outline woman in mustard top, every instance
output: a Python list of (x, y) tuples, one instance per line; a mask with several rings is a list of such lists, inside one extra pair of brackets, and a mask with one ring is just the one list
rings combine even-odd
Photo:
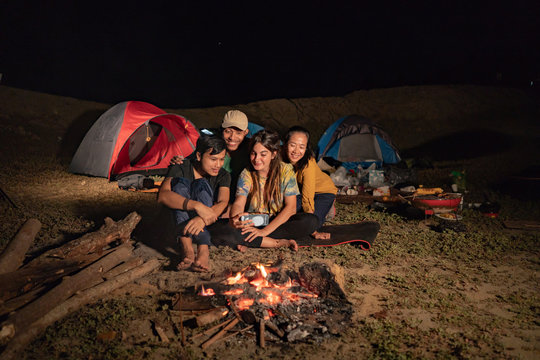
[[(314, 154), (309, 145), (309, 141), (310, 135), (308, 130), (300, 126), (293, 126), (287, 132), (283, 149), (283, 157), (286, 162), (290, 162), (293, 166), (296, 173), (297, 181), (301, 194), (297, 196), (297, 211), (302, 210), (307, 213), (311, 213), (316, 215), (319, 221), (319, 229), (323, 224), (328, 213), (332, 207), (336, 197), (337, 189), (329, 176), (320, 169), (316, 162)], [(326, 239), (330, 238), (330, 234), (316, 231), (311, 235), (317, 239)]]

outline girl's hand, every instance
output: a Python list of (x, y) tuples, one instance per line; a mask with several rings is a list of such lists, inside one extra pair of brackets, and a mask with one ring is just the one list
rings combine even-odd
[(249, 234), (245, 240), (246, 242), (250, 242), (254, 240), (257, 237), (263, 237), (267, 236), (266, 232), (264, 228), (260, 229), (255, 227), (249, 226), (242, 229), (242, 234), (246, 234), (249, 233)]
[(245, 212), (237, 215), (233, 217), (229, 218), (229, 222), (234, 228), (239, 229), (243, 229), (247, 227), (251, 227), (253, 225), (252, 220), (248, 220), (244, 221), (240, 220), (241, 215), (242, 216), (247, 215), (249, 214)]

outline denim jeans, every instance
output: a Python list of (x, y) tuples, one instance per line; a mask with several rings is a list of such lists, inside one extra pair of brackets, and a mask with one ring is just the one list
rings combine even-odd
[[(213, 191), (210, 185), (206, 179), (202, 178), (191, 181), (184, 178), (173, 178), (171, 182), (171, 189), (176, 193), (188, 199), (200, 202), (210, 208), (213, 204)], [(184, 228), (189, 220), (197, 215), (196, 211), (173, 210), (174, 217), (176, 225), (176, 232), (177, 236), (181, 236)], [(205, 227), (203, 231), (197, 235), (190, 236), (194, 243), (200, 245), (211, 245), (211, 238), (210, 233)]]
[[(316, 215), (319, 221), (318, 229), (322, 226), (325, 221), (327, 215), (332, 207), (333, 204), (336, 197), (334, 194), (328, 193), (321, 193), (315, 194), (314, 203), (314, 215)], [(297, 195), (297, 213), (302, 211), (302, 194)]]

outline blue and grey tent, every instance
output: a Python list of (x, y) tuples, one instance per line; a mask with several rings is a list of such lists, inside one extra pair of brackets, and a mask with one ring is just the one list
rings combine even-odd
[(375, 162), (379, 168), (384, 164), (393, 164), (397, 163), (401, 160), (397, 148), (394, 146), (390, 137), (382, 128), (365, 117), (357, 115), (350, 115), (339, 119), (327, 128), (318, 143), (317, 150), (317, 159), (329, 157), (339, 161), (345, 168), (356, 168), (359, 164), (366, 167)]

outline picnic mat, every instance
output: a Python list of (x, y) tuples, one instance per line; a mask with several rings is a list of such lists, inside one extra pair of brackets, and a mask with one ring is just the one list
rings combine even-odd
[(323, 226), (318, 232), (327, 232), (331, 234), (331, 238), (327, 240), (318, 240), (311, 237), (306, 237), (296, 240), (299, 247), (308, 247), (312, 246), (319, 247), (327, 247), (345, 244), (349, 244), (358, 246), (364, 250), (369, 250), (379, 231), (380, 225), (376, 222), (370, 221), (358, 222), (360, 223), (337, 225), (333, 225)]

